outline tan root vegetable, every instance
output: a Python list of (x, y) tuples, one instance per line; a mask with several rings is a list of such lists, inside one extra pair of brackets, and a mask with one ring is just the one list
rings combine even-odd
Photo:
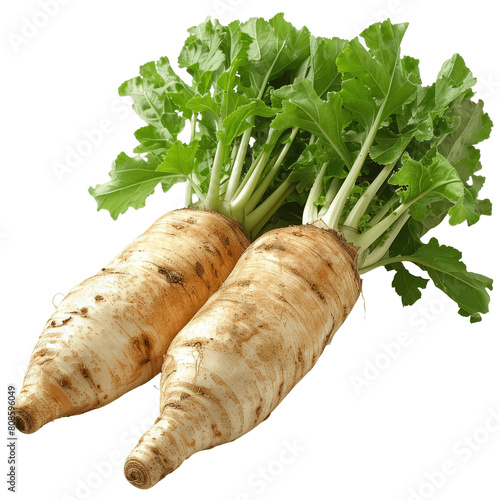
[(78, 414), (106, 405), (130, 390), (146, 382), (159, 373), (164, 356), (172, 339), (225, 280), (249, 242), (239, 224), (214, 211), (183, 209), (168, 213), (159, 219), (143, 234), (117, 256), (106, 268), (77, 286), (66, 296), (47, 323), (33, 352), (23, 387), (15, 404), (16, 426), (25, 433), (32, 433), (48, 422), (60, 417)]
[(132, 484), (140, 488), (149, 488), (178, 467), (187, 458), (196, 452), (234, 440), (252, 429), (267, 418), (288, 393), (313, 366), (353, 307), (360, 293), (361, 283), (357, 268), (357, 251), (334, 231), (308, 225), (273, 230), (260, 237), (246, 250), (227, 280), (172, 342), (162, 367), (160, 417), (155, 424), (141, 439), (125, 463), (125, 475)]

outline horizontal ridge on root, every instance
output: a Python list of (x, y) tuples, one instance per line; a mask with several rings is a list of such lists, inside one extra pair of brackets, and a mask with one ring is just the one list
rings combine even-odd
[(34, 423), (29, 413), (21, 409), (13, 409), (14, 416), (14, 420), (16, 428), (20, 431), (24, 433), (28, 434), (32, 433), (38, 429)]
[(52, 420), (49, 408), (37, 399), (28, 402), (24, 397), (21, 402), (18, 397), (18, 399), (12, 411), (14, 415), (14, 422), (17, 429), (26, 434), (31, 434), (38, 430), (48, 422)]
[(151, 479), (148, 470), (145, 465), (138, 460), (133, 458), (131, 459), (127, 459), (124, 466), (124, 473), (127, 480), (134, 486), (141, 489), (149, 489), (152, 485)]

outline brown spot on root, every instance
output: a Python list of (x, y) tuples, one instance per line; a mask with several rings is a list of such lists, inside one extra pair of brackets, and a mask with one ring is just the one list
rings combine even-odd
[(283, 391), (284, 383), (283, 380), (280, 384), (278, 394), (278, 398), (280, 401), (281, 397)]
[(152, 355), (154, 346), (154, 338), (144, 332), (139, 335), (131, 339), (131, 355), (135, 362), (136, 369), (130, 379), (130, 380), (134, 380), (139, 377), (142, 371), (142, 367), (149, 363), (154, 356)]
[(296, 269), (293, 269), (295, 268), (289, 266), (288, 268), (290, 271), (298, 276), (300, 276), (303, 280), (307, 282), (309, 286), (318, 296), (322, 302), (326, 302), (325, 298), (322, 293), (321, 293), (317, 284), (310, 281), (301, 273)]
[[(57, 320), (52, 320), (50, 323), (49, 327), (60, 327), (68, 323), (72, 318), (72, 316), (69, 316), (69, 317), (61, 321), (62, 322), (58, 325), (56, 321)], [(76, 311), (75, 313), (77, 313)]]
[(134, 348), (141, 350), (141, 346), (144, 345), (146, 352), (150, 352), (152, 343), (152, 339), (146, 333), (142, 333), (138, 336), (133, 338), (132, 341)]
[(298, 352), (298, 356), (297, 358), (298, 362), (302, 364), (304, 360), (302, 351), (299, 347)]
[(259, 418), (262, 411), (262, 407), (260, 404), (256, 409), (255, 413), (256, 413), (255, 423), (256, 422), (257, 422)]
[(200, 277), (204, 274), (205, 270), (203, 265), (199, 262), (197, 261), (195, 264), (195, 271), (198, 277)]
[(319, 297), (322, 301), (326, 303), (325, 297), (323, 295), (318, 288), (317, 284), (313, 283), (309, 285), (311, 286), (311, 288)]
[(180, 409), (181, 409), (181, 406), (179, 402), (167, 402), (164, 406), (169, 408)]
[(203, 242), (203, 246), (206, 251), (212, 254), (214, 254), (219, 253), (219, 252), (213, 244), (209, 242)]
[(89, 372), (85, 365), (80, 363), (78, 367), (81, 373), (84, 378), (89, 378)]
[(216, 437), (220, 437), (222, 434), (217, 428), (216, 424), (212, 424), (212, 426), (211, 427), (215, 436)]
[(72, 388), (71, 380), (67, 377), (63, 377), (60, 382), (60, 385), (65, 388), (70, 389)]
[(228, 237), (226, 236), (219, 236), (219, 238), (224, 247), (229, 245), (230, 243), (230, 241)]
[[(81, 315), (83, 317), (87, 317), (88, 315), (88, 309), (87, 307), (83, 307), (82, 309), (70, 311), (69, 314), (77, 315)], [(64, 320), (63, 320), (62, 324), (64, 324), (68, 322), (71, 318), (71, 317)]]
[(158, 272), (164, 276), (169, 283), (175, 283), (184, 284), (183, 281), (183, 275), (173, 270), (167, 269), (163, 267), (158, 267)]
[[(260, 360), (267, 362), (271, 361), (278, 358), (280, 354), (280, 349), (276, 342), (275, 342), (270, 338), (264, 338), (261, 344), (257, 348), (257, 354)], [(260, 330), (256, 330), (254, 334), (258, 334)]]
[(213, 265), (215, 264), (211, 263), (211, 267), (214, 274), (217, 279), (218, 277), (218, 273), (217, 268)]
[(44, 348), (34, 354), (33, 357), (34, 358), (39, 357), (43, 357), (47, 355), (48, 349), (46, 348)]
[(123, 274), (127, 274), (124, 272), (120, 271), (116, 271), (110, 270), (107, 268), (102, 268), (101, 271), (102, 273), (109, 274), (116, 274), (120, 275)]
[(281, 251), (285, 251), (285, 249), (281, 244), (277, 243), (273, 243), (273, 244), (262, 245), (262, 246), (258, 248), (262, 248), (265, 250), (273, 250), (273, 249)]
[(105, 300), (103, 299), (105, 298), (101, 295), (96, 295), (95, 297), (95, 301), (98, 302)]

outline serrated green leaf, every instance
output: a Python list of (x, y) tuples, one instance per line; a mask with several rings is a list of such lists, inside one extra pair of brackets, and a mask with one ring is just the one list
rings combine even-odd
[(421, 162), (413, 160), (407, 155), (402, 159), (402, 166), (400, 170), (392, 175), (388, 182), (393, 185), (404, 186), (405, 189), (400, 189), (398, 193), (402, 202), (410, 205), (412, 201), (428, 194), (439, 194), (452, 202), (457, 203), (464, 194), (464, 186), (454, 167), (440, 154), (436, 154), (430, 158)]
[(264, 102), (259, 99), (251, 99), (249, 103), (241, 106), (227, 116), (223, 121), (222, 130), (224, 134), (225, 141), (229, 144), (237, 137), (243, 133), (247, 129), (253, 125), (246, 120), (254, 116), (269, 117), (276, 115), (277, 110), (267, 107)]
[(403, 306), (412, 305), (421, 298), (421, 290), (426, 287), (429, 280), (413, 275), (407, 270), (403, 264), (399, 263), (388, 267), (397, 271), (392, 282), (392, 285), (396, 292), (401, 297)]
[(337, 154), (348, 166), (352, 165), (350, 154), (343, 139), (343, 130), (349, 122), (349, 115), (342, 109), (342, 99), (338, 93), (329, 93), (326, 102), (320, 99), (314, 89), (312, 82), (306, 79), (300, 79), (287, 90), (287, 100), (282, 101), (283, 111), (271, 122), (271, 127), (279, 130), (294, 127), (299, 127), (321, 138), (330, 145)]
[[(337, 62), (339, 70), (343, 75), (344, 80), (359, 79), (362, 85), (358, 85), (351, 81), (349, 92), (344, 92), (344, 84), (341, 93), (344, 104), (358, 120), (365, 124), (368, 133), (370, 127), (367, 123), (383, 122), (388, 116), (402, 112), (402, 106), (414, 96), (417, 88), (413, 82), (414, 74), (408, 74), (400, 56), (400, 47), (402, 39), (407, 28), (407, 24), (391, 24), (388, 20), (381, 23), (375, 23), (361, 33), (366, 43), (368, 50), (361, 44), (358, 38), (352, 40), (338, 57)], [(365, 117), (368, 102), (371, 107), (376, 106), (378, 114)], [(357, 94), (354, 93), (354, 84)]]
[(472, 174), (481, 169), (479, 161), (479, 151), (473, 146), (489, 137), (492, 127), (492, 123), (489, 117), (483, 110), (483, 102), (474, 103), (469, 99), (460, 99), (453, 102), (449, 109), (445, 112), (445, 116), (458, 118), (458, 125), (439, 143), (438, 150), (456, 169), (464, 183), (468, 181)]
[(177, 76), (171, 67), (168, 58), (162, 57), (158, 62), (150, 62), (140, 67), (140, 76), (131, 79), (123, 83), (119, 88), (118, 92), (120, 96), (129, 96), (134, 100), (133, 109), (138, 115), (149, 124), (155, 126), (161, 126), (161, 117), (164, 112), (174, 112), (168, 96), (168, 92), (175, 92), (184, 91), (187, 87), (185, 83)]
[(412, 255), (401, 256), (399, 260), (412, 262), (428, 273), (434, 284), (458, 304), (462, 315), (471, 317), (472, 323), (480, 319), (479, 314), (484, 314), (488, 312), (490, 299), (487, 290), (493, 290), (493, 281), (485, 276), (467, 271), (465, 264), (461, 261), (462, 253), (449, 246), (440, 245), (434, 237), (428, 243), (423, 245)]
[(369, 153), (372, 159), (379, 164), (384, 165), (388, 165), (396, 161), (403, 154), (414, 135), (414, 130), (401, 134), (396, 134), (388, 129), (382, 129), (377, 135), (374, 143), (371, 147)]
[(313, 83), (314, 88), (317, 94), (320, 98), (324, 98), (328, 93), (333, 91), (337, 92), (341, 90), (342, 76), (338, 70), (336, 63), (336, 59), (345, 47), (347, 41), (337, 38), (328, 38), (316, 37), (310, 36), (310, 63), (311, 69), (308, 77)]
[(202, 113), (203, 112), (208, 114), (215, 124), (217, 124), (219, 120), (220, 110), (220, 105), (215, 102), (211, 94), (209, 93), (203, 95), (197, 94), (190, 99), (190, 100), (186, 102), (186, 107), (198, 113)]
[(175, 141), (175, 137), (165, 128), (157, 128), (151, 125), (148, 125), (137, 130), (134, 135), (140, 144), (134, 149), (134, 153), (152, 153), (159, 156), (164, 151), (168, 150)]
[(172, 146), (168, 151), (162, 163), (157, 167), (157, 171), (172, 174), (182, 175), (185, 177), (189, 176), (193, 170), (195, 165), (195, 158), (198, 146), (198, 142), (194, 141), (187, 145), (178, 140)]
[(240, 70), (243, 86), (248, 89), (248, 97), (261, 97), (268, 82), (280, 76), (285, 70), (297, 68), (310, 53), (309, 31), (305, 28), (298, 30), (285, 20), (281, 12), (267, 22), (261, 18), (253, 18), (242, 25), (241, 29), (253, 39), (248, 51), (248, 64), (243, 65)]
[(124, 213), (131, 207), (136, 209), (144, 207), (146, 198), (153, 193), (157, 184), (169, 175), (163, 172), (156, 172), (156, 163), (146, 161), (140, 156), (132, 157), (128, 157), (125, 153), (121, 153), (114, 162), (110, 174), (111, 180), (104, 184), (98, 184), (95, 188), (89, 187), (89, 193), (96, 199), (98, 206), (98, 210), (104, 209), (108, 210), (112, 218), (116, 220), (119, 215)]
[(214, 24), (209, 20), (188, 30), (191, 35), (186, 41), (182, 49), (178, 59), (179, 67), (186, 68), (188, 72), (192, 75), (194, 82), (194, 86), (199, 94), (203, 94), (207, 93), (213, 81), (216, 76), (216, 72), (222, 67), (226, 61), (226, 57), (224, 53), (221, 49), (224, 39), (224, 31), (220, 25)]

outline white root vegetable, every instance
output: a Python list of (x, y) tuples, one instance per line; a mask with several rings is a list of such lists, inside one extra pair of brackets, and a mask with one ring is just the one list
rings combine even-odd
[(47, 323), (33, 352), (24, 382), (15, 405), (16, 427), (26, 433), (32, 433), (48, 422), (60, 417), (78, 414), (106, 405), (132, 389), (146, 382), (159, 373), (164, 356), (173, 338), (217, 289), (228, 275), (249, 242), (239, 224), (217, 212), (184, 209), (171, 212), (158, 219), (147, 231), (126, 248), (107, 266), (94, 276), (79, 284), (65, 297)]
[(194, 453), (238, 438), (265, 420), (289, 392), (313, 366), (353, 307), (360, 293), (361, 283), (357, 269), (357, 252), (335, 232), (309, 225), (273, 230), (260, 237), (246, 250), (227, 280), (172, 342), (162, 367), (160, 416), (153, 427), (143, 436), (125, 463), (125, 475), (132, 484), (140, 488), (149, 488), (178, 467), (183, 461)]

